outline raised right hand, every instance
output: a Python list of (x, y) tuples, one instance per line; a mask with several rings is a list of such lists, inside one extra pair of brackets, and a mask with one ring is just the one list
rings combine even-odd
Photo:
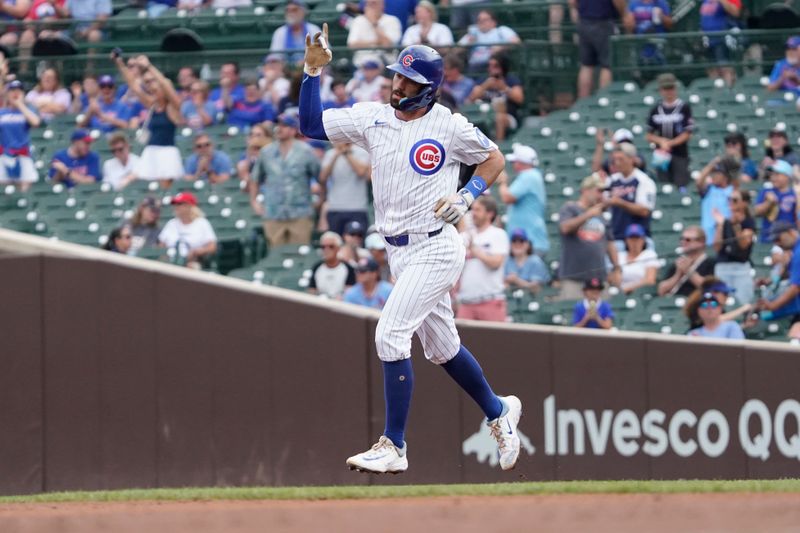
[(322, 68), (332, 61), (332, 53), (328, 46), (328, 24), (323, 22), (322, 31), (315, 34), (312, 39), (310, 34), (306, 34), (306, 41), (305, 56), (304, 60), (306, 73), (312, 76), (317, 76), (321, 74)]

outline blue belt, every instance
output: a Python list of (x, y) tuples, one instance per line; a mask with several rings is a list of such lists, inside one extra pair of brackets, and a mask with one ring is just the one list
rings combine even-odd
[[(402, 234), (404, 235), (392, 236), (384, 236), (385, 241), (389, 244), (394, 246), (399, 247), (405, 246), (409, 244), (409, 234)], [(442, 228), (430, 232), (426, 235), (429, 238), (433, 237), (439, 234), (444, 230)]]

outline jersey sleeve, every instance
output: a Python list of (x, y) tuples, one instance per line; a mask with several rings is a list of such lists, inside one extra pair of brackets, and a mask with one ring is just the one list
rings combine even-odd
[(648, 132), (653, 133), (659, 130), (658, 126), (655, 121), (654, 117), (657, 112), (657, 108), (653, 107), (650, 111), (648, 115), (647, 125), (648, 127)]
[(457, 114), (452, 116), (457, 122), (452, 149), (454, 159), (468, 165), (474, 165), (482, 163), (489, 157), (490, 153), (498, 149), (497, 145), (493, 142), (478, 128), (471, 123), (462, 115)]
[(683, 127), (683, 131), (693, 131), (695, 126), (691, 107), (689, 103), (684, 103), (683, 110), (683, 121), (682, 125)]
[(800, 257), (793, 257), (790, 264), (789, 275), (789, 280), (792, 285), (796, 285), (800, 286)]
[(100, 169), (100, 157), (95, 153), (91, 153), (88, 163), (87, 174), (95, 179), (95, 181), (101, 181), (102, 177)]
[(651, 210), (655, 208), (657, 191), (655, 183), (649, 178), (645, 180), (641, 179), (637, 187), (635, 200), (637, 204), (643, 205)]
[(312, 268), (312, 275), (309, 279), (309, 284), (308, 288), (311, 289), (315, 289), (317, 288), (316, 281), (316, 275), (318, 270), (323, 263), (319, 260)]
[(323, 111), (322, 119), (325, 132), (331, 142), (336, 143), (350, 142), (368, 151), (364, 133), (369, 119), (381, 105), (369, 102), (355, 104), (352, 108), (329, 109)]

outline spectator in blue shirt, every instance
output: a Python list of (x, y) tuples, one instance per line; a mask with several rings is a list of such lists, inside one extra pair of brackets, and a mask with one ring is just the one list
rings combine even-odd
[[(793, 36), (786, 41), (785, 58), (776, 62), (770, 74), (769, 83), (766, 87), (768, 91), (788, 91), (800, 96), (800, 36)], [(782, 103), (784, 99), (778, 99)]]
[(208, 98), (210, 89), (207, 82), (200, 80), (192, 83), (189, 90), (190, 98), (182, 102), (181, 107), (181, 113), (185, 120), (186, 125), (196, 131), (201, 130), (215, 123), (216, 107)]
[(302, 0), (288, 0), (285, 9), (285, 24), (276, 29), (271, 38), (270, 48), (270, 52), (297, 51), (289, 55), (289, 61), (293, 63), (298, 63), (302, 64), (304, 55), (305, 43), (305, 38), (307, 34), (312, 36), (321, 31), (317, 25), (306, 21), (306, 14), (307, 8), (306, 3)]
[(672, 23), (671, 10), (669, 4), (664, 0), (632, 0), (629, 4), (628, 8), (632, 15), (634, 20), (634, 32), (639, 34), (664, 33), (672, 27)]
[[(673, 24), (670, 7), (666, 0), (632, 0), (629, 4), (629, 10), (634, 20), (634, 33), (639, 34), (660, 34), (670, 30)], [(649, 42), (642, 47), (640, 54), (640, 59), (643, 64), (665, 64), (665, 58), (656, 44)]]
[(737, 158), (741, 167), (740, 180), (745, 183), (758, 179), (758, 165), (750, 158), (749, 149), (747, 145), (747, 138), (740, 132), (734, 132), (726, 135), (724, 139), (725, 149), (726, 154)]
[(345, 302), (381, 310), (384, 306), (390, 294), (393, 287), (391, 283), (380, 279), (380, 268), (378, 264), (374, 259), (368, 258), (362, 258), (358, 263), (356, 267), (356, 284), (345, 291), (343, 299)]
[(238, 63), (234, 61), (223, 63), (220, 68), (220, 87), (213, 90), (210, 95), (210, 100), (215, 104), (217, 111), (222, 111), (231, 106), (233, 102), (244, 98), (244, 88), (240, 83), (240, 72)]
[(574, 308), (572, 324), (575, 327), (580, 327), (598, 329), (610, 329), (613, 325), (614, 313), (609, 303), (601, 299), (601, 294), (604, 288), (604, 283), (598, 278), (592, 278), (585, 282), (583, 291), (584, 295), (584, 299), (577, 302)]
[(230, 157), (222, 151), (216, 150), (209, 135), (204, 133), (195, 136), (194, 147), (194, 153), (187, 158), (184, 164), (186, 173), (184, 180), (194, 181), (199, 179), (206, 180), (212, 184), (222, 183), (230, 179), (232, 168), (232, 163)]
[(786, 316), (793, 315), (792, 324), (788, 336), (793, 339), (800, 339), (800, 237), (796, 223), (781, 222), (775, 222), (770, 235), (773, 242), (779, 246), (785, 251), (792, 251), (792, 256), (787, 269), (789, 286), (773, 300), (760, 300), (758, 306), (762, 310), (762, 319), (771, 320)]
[(13, 80), (6, 87), (5, 101), (0, 104), (0, 184), (13, 184), (23, 191), (27, 190), (39, 177), (30, 151), (30, 129), (41, 125), (41, 118), (25, 104), (23, 85), (19, 80)]
[(49, 178), (54, 181), (59, 181), (70, 188), (78, 184), (101, 182), (102, 176), (100, 169), (100, 159), (98, 154), (90, 151), (91, 137), (86, 130), (78, 129), (71, 136), (71, 143), (69, 147), (54, 154), (49, 173)]
[(708, 292), (703, 294), (698, 310), (699, 317), (703, 325), (688, 332), (688, 336), (694, 336), (723, 339), (744, 339), (744, 334), (739, 324), (731, 320), (722, 320), (723, 307), (713, 293)]
[(727, 155), (720, 157), (715, 157), (701, 170), (696, 180), (697, 189), (702, 198), (701, 203), (701, 226), (705, 232), (707, 240), (706, 244), (710, 246), (714, 241), (716, 224), (714, 212), (718, 213), (725, 218), (729, 218), (731, 214), (729, 199), (734, 190), (734, 183), (738, 178), (741, 168), (739, 163), (734, 156)]
[(80, 125), (84, 127), (88, 126), (94, 129), (100, 129), (103, 133), (108, 133), (118, 128), (125, 129), (129, 127), (131, 109), (117, 97), (115, 81), (110, 75), (103, 75), (98, 81), (100, 93), (97, 98), (90, 99), (88, 104), (84, 111), (85, 116)]
[(523, 229), (530, 238), (536, 253), (544, 257), (549, 251), (550, 247), (545, 223), (546, 201), (546, 193), (542, 174), (536, 167), (538, 163), (538, 156), (535, 150), (531, 147), (516, 143), (513, 146), (513, 154), (506, 154), (506, 160), (512, 163), (513, 169), (517, 174), (513, 182), (509, 186), (507, 173), (503, 172), (499, 178), (499, 191), (501, 200), (509, 206), (508, 211), (507, 228), (509, 233), (516, 229)]
[(722, 78), (730, 87), (735, 79), (735, 70), (730, 66), (731, 54), (731, 44), (735, 44), (734, 37), (730, 35), (721, 35), (713, 33), (722, 32), (738, 27), (742, 9), (742, 0), (703, 0), (700, 9), (700, 29), (704, 32), (713, 34), (702, 37), (704, 44), (707, 49), (709, 60), (717, 65), (709, 69), (708, 76), (713, 79)]
[(267, 121), (271, 122), (275, 120), (275, 112), (271, 104), (263, 100), (256, 78), (244, 80), (245, 92), (244, 98), (233, 101), (231, 107), (228, 108), (228, 124), (242, 128), (246, 128)]
[(550, 280), (550, 274), (547, 267), (539, 256), (534, 254), (533, 246), (524, 229), (518, 228), (511, 231), (511, 243), (510, 254), (505, 263), (505, 284), (507, 288), (518, 288), (527, 289), (534, 293), (538, 291), (542, 285), (548, 284)]
[(66, 0), (65, 6), (70, 13), (70, 17), (80, 22), (75, 27), (75, 35), (90, 42), (100, 42), (103, 37), (102, 27), (105, 22), (112, 14), (112, 4), (111, 0)]
[(754, 211), (757, 216), (763, 217), (762, 222), (761, 241), (769, 242), (771, 227), (776, 221), (784, 221), (795, 225), (798, 217), (798, 203), (796, 193), (791, 184), (793, 170), (791, 165), (786, 161), (778, 160), (768, 168), (771, 172), (770, 183), (765, 184), (757, 196)]
[(346, 89), (346, 82), (339, 78), (332, 80), (331, 87), (331, 92), (333, 96), (332, 100), (323, 101), (323, 109), (336, 109), (352, 107), (357, 101), (350, 95)]
[(475, 81), (463, 74), (465, 64), (462, 58), (457, 54), (452, 53), (445, 56), (444, 61), (444, 75), (441, 87), (443, 92), (447, 92), (452, 96), (456, 103), (457, 107), (461, 106), (467, 101), (475, 86)]

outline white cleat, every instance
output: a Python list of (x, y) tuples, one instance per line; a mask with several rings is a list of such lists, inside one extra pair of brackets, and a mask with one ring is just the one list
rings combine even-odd
[(517, 428), (522, 412), (521, 401), (515, 395), (500, 397), (508, 408), (507, 414), (491, 421), (487, 421), (491, 434), (498, 444), (499, 462), (502, 470), (509, 470), (513, 469), (519, 456), (521, 443)]
[(383, 473), (389, 473), (396, 474), (404, 472), (408, 467), (408, 461), (406, 451), (406, 446), (399, 448), (386, 436), (381, 436), (379, 440), (368, 450), (348, 458), (346, 462), (350, 469), (362, 472), (374, 473), (378, 474)]

